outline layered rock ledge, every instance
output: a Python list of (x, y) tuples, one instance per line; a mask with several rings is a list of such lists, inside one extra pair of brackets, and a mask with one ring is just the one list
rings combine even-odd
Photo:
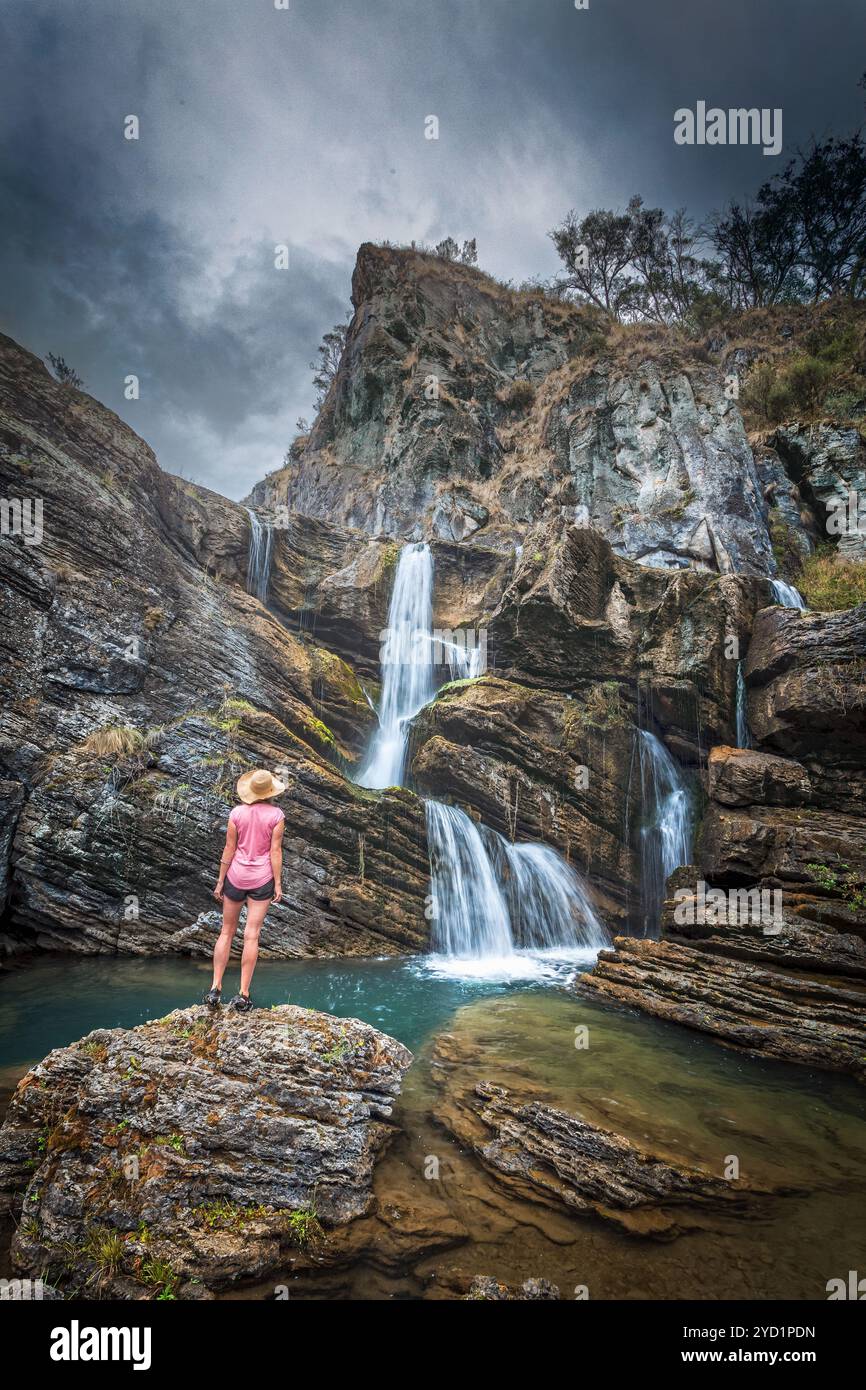
[(754, 1213), (765, 1192), (738, 1181), (734, 1183), (693, 1167), (675, 1164), (638, 1147), (625, 1137), (591, 1123), (586, 1118), (489, 1082), (461, 1086), (446, 1064), (443, 1073), (441, 1048), (439, 1081), (444, 1095), (434, 1114), (438, 1122), (475, 1156), (485, 1169), (515, 1197), (563, 1209), (573, 1216), (593, 1216), (613, 1224), (628, 1235), (667, 1240), (708, 1225), (728, 1214)]
[[(818, 971), (794, 970), (790, 963), (791, 944), (768, 949), (764, 964), (745, 957), (749, 943), (739, 943), (740, 958), (724, 952), (724, 937), (695, 945), (673, 940), (649, 941), (618, 937), (612, 951), (602, 952), (593, 972), (580, 978), (579, 988), (710, 1035), (718, 1041), (750, 1052), (829, 1070), (848, 1072), (866, 1081), (866, 994), (862, 982), (846, 982), (822, 976)], [(752, 955), (759, 953), (760, 927), (752, 934)]]

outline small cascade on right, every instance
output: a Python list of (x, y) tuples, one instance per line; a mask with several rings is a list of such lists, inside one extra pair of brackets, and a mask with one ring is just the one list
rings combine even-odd
[(802, 596), (794, 586), (783, 580), (771, 579), (770, 583), (775, 602), (783, 606), (801, 610), (805, 610), (807, 606)]
[(737, 661), (736, 703), (736, 746), (741, 749), (747, 749), (751, 747), (751, 739), (748, 726), (746, 687), (742, 669), (742, 661)]
[(251, 530), (247, 574), (247, 592), (253, 594), (263, 602), (267, 599), (271, 568), (273, 544), (273, 527), (269, 524), (263, 523), (252, 509), (246, 508)]
[(641, 828), (641, 845), (644, 936), (658, 937), (661, 912), (665, 897), (666, 881), (674, 869), (689, 862), (691, 856), (692, 810), (691, 798), (683, 773), (663, 743), (650, 731), (638, 730), (641, 785), (644, 822)]

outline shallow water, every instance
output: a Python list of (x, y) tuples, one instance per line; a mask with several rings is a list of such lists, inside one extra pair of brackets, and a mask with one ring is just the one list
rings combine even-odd
[[(534, 985), (572, 979), (576, 970), (591, 965), (595, 953), (575, 951), (567, 957), (545, 953), (521, 953), (500, 959), (454, 964), (440, 958), (259, 961), (253, 984), (253, 1001), (262, 1008), (286, 1002), (363, 1020), (392, 1035), (414, 1051), (468, 1000)], [(211, 962), (178, 958), (56, 957), (34, 963), (0, 978), (0, 1075), (17, 1079), (30, 1064), (98, 1027), (130, 1027), (200, 1001), (211, 980)], [(227, 973), (223, 998), (228, 1000), (238, 985), (237, 965)]]
[[(398, 1271), (360, 1265), (342, 1282), (338, 1293), (362, 1297), (457, 1297), (474, 1274), (492, 1274), (511, 1283), (535, 1276), (553, 1280), (568, 1298), (577, 1285), (588, 1285), (591, 1298), (826, 1298), (826, 1280), (863, 1267), (866, 1244), (866, 1093), (848, 1079), (743, 1056), (678, 1027), (578, 996), (567, 985), (587, 959), (562, 960), (541, 954), (487, 964), (487, 977), (461, 978), (441, 959), (260, 962), (253, 995), (261, 1005), (289, 1002), (363, 1019), (402, 1040), (417, 1054), (397, 1112), (404, 1129), (376, 1172), (379, 1197), (413, 1204), (435, 1224), (437, 1210), (463, 1223), (467, 1238), (454, 1248)], [(429, 1064), (434, 1037), (446, 1031), (459, 1042), (458, 1084), (490, 1081), (535, 1096), (626, 1136), (651, 1153), (720, 1175), (730, 1154), (737, 1155), (745, 1182), (798, 1189), (797, 1195), (773, 1197), (761, 1216), (725, 1216), (715, 1226), (663, 1243), (627, 1235), (596, 1217), (578, 1217), (513, 1196), (432, 1118), (442, 1101)], [(99, 1026), (132, 1025), (198, 999), (209, 983), (208, 964), (171, 959), (50, 959), (5, 976), (0, 984), (0, 1065), (5, 1083), (13, 1083), (33, 1060)], [(428, 1180), (431, 1156), (438, 1160), (438, 1179)], [(247, 1291), (245, 1296), (272, 1297), (268, 1289)], [(295, 1296), (318, 1296), (309, 1284)]]
[[(454, 1297), (479, 1273), (515, 1284), (540, 1276), (556, 1284), (566, 1298), (585, 1285), (591, 1299), (826, 1299), (826, 1280), (863, 1267), (866, 1228), (866, 1095), (851, 1080), (743, 1056), (680, 1028), (558, 990), (536, 990), (470, 1002), (457, 1011), (448, 1028), (466, 1059), (457, 1065), (457, 1086), (486, 1081), (539, 1098), (623, 1135), (651, 1154), (722, 1177), (731, 1154), (739, 1159), (741, 1179), (754, 1188), (796, 1189), (796, 1195), (770, 1196), (750, 1213), (711, 1217), (707, 1227), (663, 1242), (630, 1235), (594, 1216), (576, 1216), (515, 1197), (430, 1118), (444, 1106), (426, 1048), (407, 1075), (401, 1106), (403, 1135), (379, 1167), (377, 1191), (413, 1187), (418, 1200), (432, 1193), (469, 1232), (470, 1240), (453, 1250), (418, 1263), (411, 1277), (390, 1287), (397, 1296)], [(383, 1295), (382, 1277), (358, 1272), (352, 1293), (358, 1297)], [(432, 1156), (438, 1160), (439, 1178), (434, 1184), (424, 1180)], [(575, 1028), (587, 1028), (588, 1047), (575, 1048)]]

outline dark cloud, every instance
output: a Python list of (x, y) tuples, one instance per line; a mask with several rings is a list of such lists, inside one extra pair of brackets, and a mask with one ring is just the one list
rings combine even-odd
[[(312, 411), (309, 362), (322, 333), (344, 314), (355, 250), (362, 239), (425, 240), (476, 235), (483, 266), (507, 279), (556, 269), (547, 231), (570, 208), (622, 205), (635, 190), (665, 206), (687, 205), (697, 216), (755, 188), (812, 136), (852, 129), (863, 115), (863, 0), (652, 0), (592, 0), (586, 12), (563, 0), (294, 0), (286, 13), (261, 0), (76, 0), (30, 0), (0, 23), (2, 92), (3, 327), (38, 353), (61, 352), (83, 375), (89, 390), (119, 412), (153, 445), (164, 465), (238, 497), (280, 459), (298, 416)], [(682, 148), (673, 144), (673, 110), (701, 99), (716, 105), (783, 107), (785, 153), (775, 161), (750, 148)], [(141, 377), (142, 400), (124, 401), (123, 377), (132, 371)], [(133, 112), (141, 120), (141, 140), (123, 141), (123, 118)], [(276, 242), (292, 246), (288, 273), (272, 266)], [(423, 121), (431, 113), (440, 117), (440, 140), (424, 141)]]

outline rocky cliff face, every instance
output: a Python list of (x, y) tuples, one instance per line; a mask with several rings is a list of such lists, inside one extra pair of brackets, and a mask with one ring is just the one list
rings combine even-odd
[(693, 865), (679, 869), (670, 881), (661, 942), (618, 940), (579, 987), (704, 1031), (733, 1047), (863, 1076), (866, 1039), (866, 830), (864, 780), (866, 774), (864, 656), (866, 652), (866, 606), (828, 616), (772, 607), (757, 613), (745, 666), (750, 726), (759, 748), (716, 747), (710, 750), (706, 782), (708, 797)]
[(534, 294), (509, 292), (479, 272), (418, 254), (363, 245), (353, 280), (354, 315), (339, 372), (301, 456), (257, 487), (252, 497), (260, 504), (286, 503), (301, 512), (380, 535), (459, 541), (482, 534), (494, 545), (522, 539), (528, 526), (560, 516), (608, 534), (615, 552), (649, 565), (704, 568), (721, 573), (770, 573), (774, 568), (762, 486), (736, 404), (728, 398), (723, 373), (697, 351), (638, 341), (625, 346), (610, 341), (597, 314)]
[(377, 953), (418, 948), (425, 939), (426, 860), (420, 808), (408, 792), (379, 797), (356, 789), (343, 773), (364, 747), (375, 717), (349, 665), (306, 633), (293, 633), (243, 588), (249, 527), (242, 508), (162, 473), (145, 443), (99, 404), (54, 382), (36, 359), (5, 338), (0, 343), (0, 493), (7, 498), (43, 500), (43, 537), (38, 545), (11, 531), (0, 539), (2, 577), (0, 763), (4, 787), (0, 871), (6, 949), (34, 946), (90, 951), (211, 950), (216, 908), (210, 895), (220, 840), (239, 771), (261, 762), (287, 770), (286, 901), (274, 913), (267, 951), (277, 955)]
[[(347, 351), (305, 448), (254, 489), (254, 501), (276, 525), (267, 604), (245, 593), (250, 527), (243, 508), (162, 473), (146, 445), (97, 403), (52, 381), (35, 359), (5, 339), (0, 346), (0, 485), (7, 496), (45, 498), (45, 535), (40, 546), (2, 536), (5, 707), (0, 724), (0, 899), (5, 947), (209, 953), (217, 917), (208, 891), (235, 776), (253, 762), (287, 769), (286, 901), (270, 913), (267, 951), (280, 955), (384, 953), (422, 949), (428, 940), (426, 842), (419, 793), (457, 802), (508, 837), (552, 844), (588, 876), (600, 913), (613, 930), (642, 930), (642, 844), (649, 814), (637, 756), (639, 730), (656, 733), (691, 779), (699, 822), (694, 873), (723, 886), (783, 886), (797, 906), (797, 935), (716, 941), (714, 959), (759, 959), (775, 970), (806, 960), (827, 989), (856, 978), (863, 919), (860, 817), (863, 813), (863, 611), (815, 616), (777, 607), (770, 579), (810, 553), (839, 497), (862, 484), (863, 442), (856, 430), (833, 423), (783, 426), (750, 441), (728, 386), (732, 354), (654, 331), (612, 329), (593, 313), (531, 293), (510, 292), (475, 270), (418, 254), (364, 245), (357, 258)], [(409, 753), (413, 791), (363, 792), (348, 777), (374, 728), (381, 641), (401, 542), (428, 537), (435, 561), (434, 625), (484, 632), (489, 669), (482, 680), (448, 686), (416, 720)], [(691, 967), (709, 968), (707, 939), (673, 932)], [(745, 690), (753, 751), (736, 750), (738, 685)], [(589, 988), (614, 977), (604, 961)]]

